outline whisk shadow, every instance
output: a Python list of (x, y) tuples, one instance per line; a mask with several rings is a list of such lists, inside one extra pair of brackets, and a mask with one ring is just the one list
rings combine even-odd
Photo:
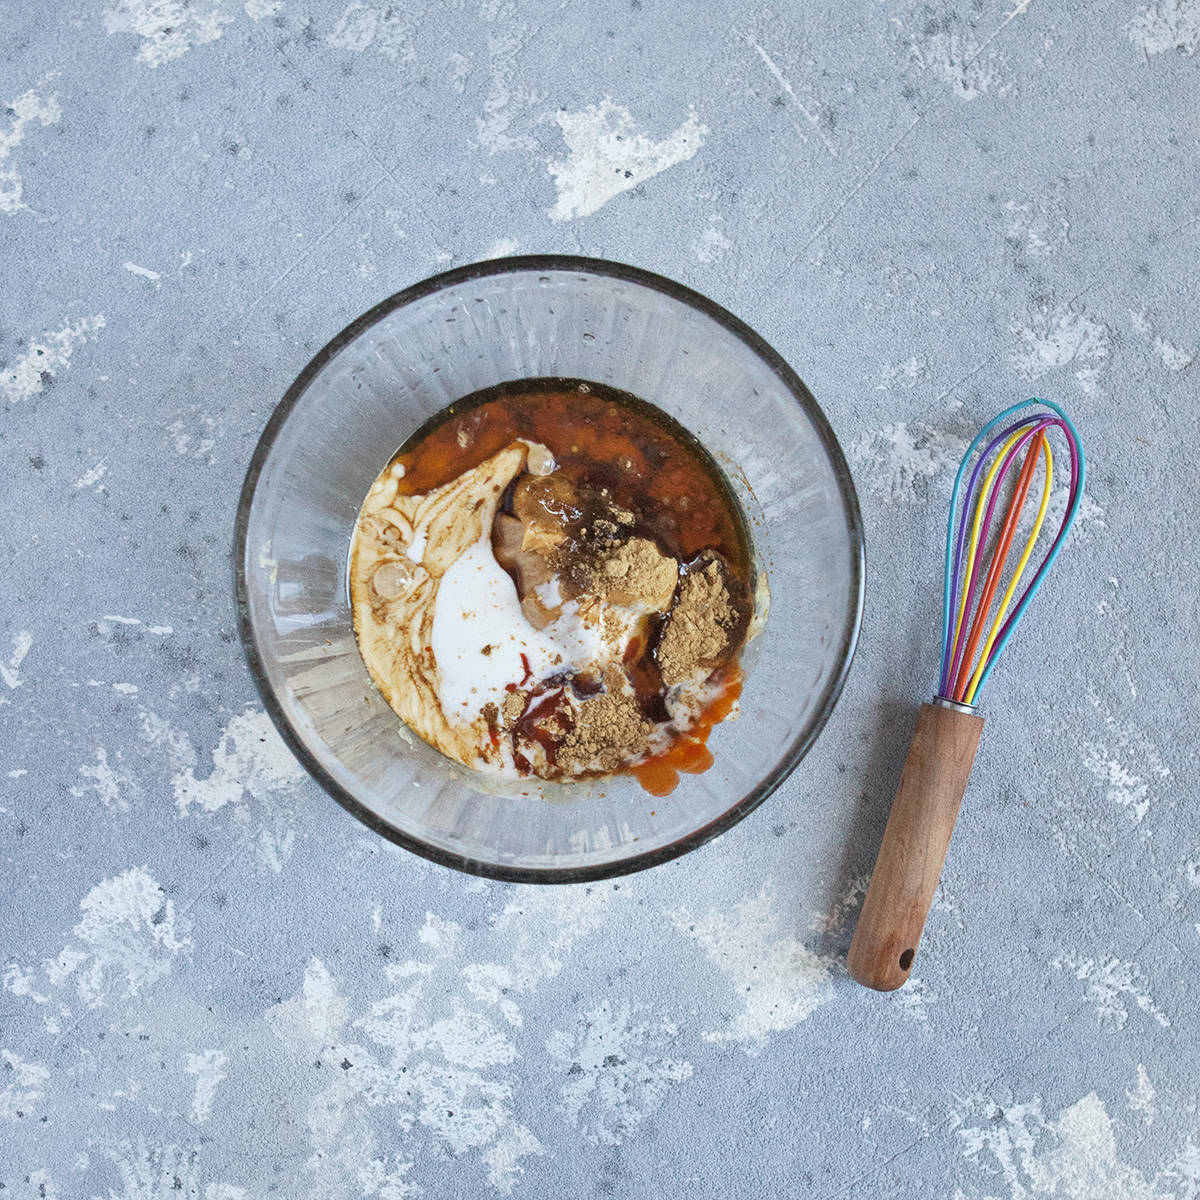
[(920, 705), (910, 699), (895, 698), (882, 700), (877, 707), (874, 728), (867, 736), (868, 763), (847, 829), (841, 860), (822, 910), (830, 915), (819, 941), (818, 950), (823, 954), (844, 959), (848, 951), (866, 888), (879, 849)]

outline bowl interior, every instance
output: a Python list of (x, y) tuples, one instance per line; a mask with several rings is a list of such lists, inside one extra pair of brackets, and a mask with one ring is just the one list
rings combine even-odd
[[(247, 478), (238, 520), (238, 600), (247, 650), (266, 704), (296, 753), (335, 796), (372, 827), (427, 856), (457, 867), (499, 877), (547, 881), (597, 878), (664, 860), (703, 842), (750, 810), (795, 766), (829, 714), (850, 661), (861, 612), (863, 536), (849, 473), (824, 418), (798, 379), (761, 340), (724, 311), (690, 291), (634, 269), (585, 259), (509, 259), (455, 271), (402, 293), (363, 316), (318, 355), (293, 386), (268, 425)], [(457, 398), (504, 381), (549, 376), (595, 380), (648, 399), (687, 426), (722, 465), (747, 517), (759, 564), (769, 582), (772, 606), (764, 631), (748, 649), (740, 718), (718, 725), (709, 740), (716, 764), (701, 775), (684, 775), (672, 795), (654, 799), (630, 778), (492, 790), (484, 777), (454, 764), (408, 732), (374, 687), (356, 648), (347, 593), (347, 556), (351, 532), (366, 490), (397, 448), (422, 423)]]

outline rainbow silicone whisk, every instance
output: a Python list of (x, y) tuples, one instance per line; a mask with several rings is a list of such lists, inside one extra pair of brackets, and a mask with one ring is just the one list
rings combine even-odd
[[(1083, 492), (1085, 461), (1077, 431), (1067, 414), (1054, 402), (1032, 398), (1006, 409), (986, 424), (965, 452), (952, 489), (946, 544), (940, 685), (933, 701), (923, 704), (849, 953), (848, 971), (860, 984), (890, 991), (908, 979), (945, 859), (984, 724), (975, 708), (996, 664), (1057, 557), (1076, 516)], [(1059, 433), (1066, 442), (1069, 478), (1063, 515), (1052, 540), (1048, 540), (1047, 517), (1054, 500), (1055, 459), (1051, 437)], [(1033, 512), (1030, 530), (1021, 540), (1021, 515)], [(1041, 544), (1046, 550), (1031, 576), (1027, 571)], [(1023, 547), (1010, 567), (1014, 544)]]

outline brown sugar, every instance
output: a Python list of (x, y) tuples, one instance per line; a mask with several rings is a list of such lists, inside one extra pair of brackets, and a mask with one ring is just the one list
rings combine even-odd
[(721, 563), (710, 557), (704, 566), (694, 568), (684, 575), (679, 588), (679, 597), (669, 616), (658, 651), (658, 662), (665, 684), (672, 686), (687, 679), (699, 668), (716, 666), (729, 650), (740, 619)]
[(620, 542), (601, 556), (596, 565), (594, 584), (597, 592), (611, 603), (624, 606), (637, 606), (660, 612), (667, 610), (675, 593), (678, 576), (678, 564), (676, 560), (663, 554), (651, 540), (640, 537), (633, 537)]
[(506, 694), (501, 711), (505, 728), (511, 727), (523, 714), (528, 698), (527, 694), (519, 690), (515, 690)]
[(581, 703), (572, 729), (558, 751), (558, 766), (569, 775), (594, 770), (613, 771), (646, 753), (652, 726), (643, 715), (635, 697), (627, 688), (620, 671), (611, 667), (604, 675), (606, 691)]

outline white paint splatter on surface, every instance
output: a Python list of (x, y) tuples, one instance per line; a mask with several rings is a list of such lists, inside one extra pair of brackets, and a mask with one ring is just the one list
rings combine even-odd
[(308, 1163), (314, 1193), (335, 1200), (362, 1195), (415, 1195), (406, 1178), (412, 1161), (392, 1163), (383, 1179), (364, 1173), (378, 1155), (370, 1111), (386, 1104), (390, 1118), (411, 1135), (421, 1130), (439, 1150), (455, 1155), (477, 1154), (493, 1189), (508, 1195), (522, 1171), (521, 1158), (541, 1152), (540, 1142), (512, 1115), (513, 1082), (502, 1071), (516, 1060), (516, 1047), (484, 1013), (467, 1009), (461, 998), (446, 1005), (440, 989), (427, 995), (431, 977), (445, 972), (435, 959), (387, 966), (386, 977), (399, 990), (372, 1004), (364, 1015), (347, 1025), (349, 1006), (323, 963), (313, 959), (306, 971), (302, 995), (267, 1013), (272, 1027), (287, 1044), (302, 1048), (306, 1061), (315, 1053), (333, 1069), (332, 1080), (309, 1105), (308, 1124), (312, 1150)]
[(199, 2), (194, 5), (188, 0), (118, 0), (103, 13), (104, 29), (109, 35), (117, 33), (138, 35), (141, 40), (137, 55), (137, 60), (155, 68), (181, 57), (194, 47), (215, 41), (222, 36), (223, 28), (233, 19), (218, 6), (209, 6)]
[[(93, 622), (91, 626), (95, 633), (106, 640), (112, 640), (115, 635), (115, 627), (128, 627), (130, 632), (143, 630), (155, 636), (165, 637), (173, 634), (173, 627), (169, 625), (147, 624), (141, 619), (114, 614), (104, 614), (100, 620)], [(103, 681), (89, 681), (89, 686), (101, 686)]]
[(85, 317), (56, 331), (47, 331), (31, 339), (24, 353), (17, 358), (14, 364), (0, 373), (0, 394), (8, 404), (16, 404), (42, 392), (48, 377), (52, 379), (68, 368), (75, 350), (80, 346), (94, 340), (105, 324), (103, 313), (90, 317)]
[(933, 77), (952, 86), (953, 93), (961, 100), (969, 102), (989, 93), (1004, 95), (1010, 87), (1010, 75), (1007, 60), (996, 51), (985, 50), (973, 36), (939, 30), (919, 41), (912, 41), (909, 54), (915, 64)]
[(37, 1196), (39, 1200), (59, 1200), (59, 1194), (50, 1172), (44, 1168), (40, 1168), (30, 1173), (28, 1179), (33, 1195)]
[(204, 416), (191, 428), (197, 432), (190, 431), (187, 423), (181, 419), (171, 422), (166, 430), (175, 453), (181, 456), (204, 460), (212, 464), (211, 452), (216, 445), (215, 432), (217, 424), (216, 418)]
[(1150, 344), (1155, 354), (1165, 367), (1172, 372), (1181, 372), (1191, 365), (1195, 357), (1193, 353), (1183, 349), (1167, 338), (1159, 334), (1150, 312), (1143, 306), (1128, 309), (1131, 324), (1135, 332)]
[(523, 1019), (514, 997), (530, 993), (543, 981), (555, 977), (563, 968), (563, 957), (578, 942), (599, 928), (603, 923), (610, 898), (608, 893), (575, 888), (568, 892), (526, 892), (508, 904), (492, 921), (492, 930), (511, 940), (511, 953), (506, 961), (472, 963), (463, 968), (462, 974), (469, 992), (475, 1000), (497, 1008), (508, 1024), (519, 1027)]
[(1195, 359), (1193, 354), (1178, 347), (1165, 338), (1158, 336), (1153, 339), (1153, 349), (1166, 367), (1173, 372), (1178, 372), (1187, 368)]
[(733, 248), (734, 243), (717, 224), (718, 218), (714, 215), (710, 220), (710, 224), (692, 244), (691, 251), (694, 258), (703, 264), (710, 265), (723, 261)]
[(704, 1033), (706, 1041), (739, 1043), (751, 1054), (761, 1051), (771, 1033), (787, 1031), (806, 1019), (820, 1006), (832, 998), (833, 959), (816, 954), (785, 930), (776, 908), (773, 889), (768, 882), (757, 894), (745, 897), (730, 908), (712, 909), (697, 919), (684, 907), (669, 914), (676, 928), (697, 943), (731, 983), (741, 1007), (723, 1028)]
[(161, 273), (129, 261), (125, 261), (122, 265), (124, 270), (139, 277), (146, 279), (154, 285), (157, 290), (161, 285)]
[[(315, 1058), (332, 1069), (320, 1072), (321, 1089), (308, 1101), (306, 1114), (311, 1150), (307, 1165), (311, 1194), (330, 1200), (356, 1200), (360, 1196), (405, 1197), (418, 1194), (418, 1186), (409, 1176), (416, 1159), (453, 1155), (464, 1173), (472, 1160), (489, 1187), (505, 1196), (513, 1190), (529, 1157), (543, 1154), (541, 1141), (516, 1115), (515, 1092), (521, 1078), (517, 1048), (510, 1031), (522, 1026), (521, 1003), (544, 982), (559, 974), (572, 947), (603, 924), (613, 893), (580, 886), (544, 891), (520, 891), (471, 941), (486, 938), (502, 953), (492, 960), (472, 961), (468, 956), (468, 930), (431, 912), (415, 935), (420, 957), (384, 967), (388, 994), (358, 1010), (320, 959), (309, 960), (300, 994), (267, 1012), (268, 1023), (298, 1061), (308, 1066)], [(384, 1152), (398, 1126), (404, 1133), (405, 1159)]]
[(30, 631), (22, 630), (14, 636), (11, 644), (12, 648), (7, 662), (0, 663), (0, 678), (10, 690), (15, 690), (23, 685), (20, 675), (21, 668), (33, 645), (33, 636)]
[(1156, 1091), (1151, 1082), (1145, 1067), (1139, 1063), (1137, 1067), (1137, 1078), (1134, 1087), (1125, 1090), (1129, 1108), (1140, 1115), (1142, 1122), (1146, 1125), (1152, 1124), (1156, 1115)]
[(1159, 0), (1155, 5), (1142, 6), (1128, 28), (1128, 35), (1147, 60), (1151, 57), (1171, 51), (1193, 55), (1200, 46), (1200, 2), (1196, 0)]
[(42, 95), (46, 81), (42, 81), (38, 86), (25, 92), (8, 103), (7, 107), (11, 112), (10, 124), (6, 130), (0, 130), (0, 213), (12, 214), (29, 207), (24, 201), (24, 181), (16, 165), (11, 161), (12, 153), (23, 141), (27, 131), (35, 122), (44, 127), (58, 122), (62, 118), (57, 94)]
[[(133, 785), (133, 781), (123, 772), (118, 772), (109, 762), (107, 750), (99, 746), (96, 751), (96, 765), (83, 764), (78, 773), (90, 782), (83, 785), (72, 785), (69, 793), (80, 799), (90, 791), (94, 793), (106, 809), (117, 811), (128, 811), (129, 803), (126, 793)], [(121, 758), (118, 751), (118, 763)]]
[(106, 1152), (118, 1175), (120, 1191), (110, 1190), (105, 1200), (166, 1200), (178, 1196), (198, 1200), (250, 1200), (250, 1194), (242, 1187), (226, 1182), (205, 1182), (201, 1168), (202, 1154), (199, 1147), (183, 1149), (176, 1145), (151, 1146), (140, 1136), (136, 1141), (125, 1140)]
[(898, 363), (886, 366), (881, 370), (879, 383), (874, 386), (877, 391), (890, 391), (899, 387), (910, 390), (928, 377), (928, 363), (924, 357), (914, 355)]
[(662, 1104), (670, 1089), (692, 1077), (693, 1069), (688, 1061), (665, 1054), (679, 1034), (675, 1024), (666, 1020), (641, 1020), (628, 1003), (615, 1005), (606, 999), (596, 1008), (579, 1016), (574, 1031), (553, 1033), (547, 1047), (551, 1058), (566, 1067), (567, 1078), (560, 1088), (561, 1107), (571, 1125), (581, 1130), (586, 1141), (594, 1145), (619, 1146)]
[(991, 1200), (1000, 1200), (994, 1188), (998, 1176), (1009, 1200), (1195, 1200), (1200, 1173), (1192, 1171), (1197, 1162), (1191, 1141), (1163, 1168), (1150, 1177), (1118, 1154), (1116, 1123), (1097, 1094), (1092, 1091), (1048, 1121), (1043, 1117), (1040, 1099), (1002, 1106), (986, 1101), (979, 1115), (980, 1124), (957, 1130), (967, 1161), (987, 1168), (986, 1196)]
[[(81, 490), (95, 486), (107, 473), (107, 462), (102, 459), (82, 475), (75, 480), (73, 485), (76, 490)], [(97, 490), (103, 491), (105, 489), (101, 488)]]
[(1139, 965), (1110, 955), (1102, 960), (1071, 954), (1052, 961), (1051, 966), (1069, 973), (1087, 984), (1087, 995), (1095, 1004), (1099, 1025), (1118, 1030), (1123, 1029), (1129, 1021), (1129, 1002), (1164, 1028), (1170, 1025), (1170, 1019), (1156, 1004), (1149, 990), (1148, 982)]
[(341, 992), (336, 981), (322, 962), (312, 957), (306, 967), (300, 994), (268, 1011), (267, 1018), (278, 1036), (305, 1054), (318, 1053), (329, 1048), (337, 1039), (349, 1017), (349, 1002)]
[(1163, 1174), (1164, 1179), (1174, 1187), (1178, 1182), (1178, 1200), (1198, 1200), (1200, 1196), (1200, 1147), (1190, 1136), (1181, 1151)]
[(160, 748), (166, 752), (172, 765), (177, 772), (196, 765), (197, 756), (186, 734), (170, 725), (170, 723), (152, 711), (141, 709), (139, 715), (142, 739), (149, 744)]
[(360, 53), (370, 48), (392, 61), (405, 63), (415, 61), (416, 55), (413, 39), (415, 29), (412, 19), (404, 7), (391, 4), (369, 4), (359, 0), (354, 0), (345, 8), (332, 31), (327, 35), (326, 42), (332, 47)]
[(957, 433), (930, 424), (897, 422), (885, 426), (878, 431), (864, 434), (849, 446), (849, 461), (866, 489), (880, 497), (887, 506), (921, 503), (927, 499), (931, 482), (955, 468), (969, 442)]
[(1143, 307), (1128, 309), (1131, 324), (1134, 330), (1144, 338), (1149, 339), (1153, 336), (1154, 329), (1149, 312)]
[(1029, 381), (1037, 380), (1055, 370), (1071, 367), (1080, 391), (1089, 396), (1098, 395), (1100, 371), (1111, 353), (1112, 338), (1108, 325), (1090, 316), (1079, 304), (1042, 301), (1035, 305), (1023, 322), (1014, 323), (1010, 328), (1016, 337), (1016, 345), (1009, 356), (1015, 371)]
[(34, 991), (32, 970), (11, 964), (5, 973), (5, 989), (41, 1004), (57, 999), (57, 1011), (46, 1019), (47, 1029), (60, 1033), (61, 1023), (73, 1014), (62, 993), (73, 985), (80, 1002), (87, 1008), (100, 1008), (115, 999), (137, 997), (171, 972), (177, 956), (192, 949), (188, 923), (177, 916), (173, 902), (146, 868), (135, 867), (103, 880), (89, 891), (80, 904), (82, 916), (60, 953), (41, 964), (49, 996)]
[(560, 112), (555, 116), (568, 150), (567, 157), (548, 161), (548, 169), (558, 191), (558, 200), (548, 213), (555, 222), (576, 219), (593, 214), (617, 195), (631, 189), (671, 167), (691, 159), (701, 147), (708, 130), (693, 110), (674, 132), (657, 141), (637, 129), (631, 111), (606, 97), (597, 105), (591, 105), (579, 112)]
[(1106, 787), (1106, 799), (1126, 810), (1132, 822), (1137, 825), (1145, 818), (1155, 797), (1153, 789), (1156, 783), (1170, 781), (1173, 773), (1163, 760), (1156, 746), (1137, 729), (1121, 721), (1107, 708), (1098, 692), (1090, 688), (1087, 694), (1092, 706), (1101, 713), (1106, 735), (1103, 739), (1095, 738), (1083, 740), (1080, 744), (1083, 766)]
[(512, 238), (500, 238), (494, 242), (482, 253), (481, 258), (485, 260), (511, 256), (519, 253), (519, 242)]
[(1083, 743), (1082, 761), (1087, 770), (1107, 787), (1107, 800), (1127, 809), (1130, 819), (1136, 824), (1143, 820), (1150, 808), (1150, 783), (1143, 777), (1135, 773), (1118, 758), (1112, 756), (1106, 746), (1100, 742), (1088, 741)]
[(239, 803), (247, 794), (255, 795), (262, 791), (276, 791), (288, 789), (303, 778), (303, 771), (283, 742), (265, 713), (249, 709), (234, 717), (227, 723), (212, 756), (213, 770), (207, 778), (199, 780), (190, 768), (179, 772), (173, 780), (176, 807), (185, 814), (193, 803), (206, 812), (215, 812), (226, 805)]
[(461, 95), (465, 92), (466, 82), (473, 70), (473, 63), (471, 57), (455, 51), (446, 59), (446, 75), (455, 94)]
[(196, 1077), (193, 1099), (190, 1112), (190, 1120), (195, 1124), (202, 1124), (210, 1117), (218, 1088), (227, 1076), (229, 1061), (228, 1055), (221, 1049), (207, 1049), (199, 1053), (188, 1055), (184, 1067), (185, 1073)]
[(196, 756), (189, 743), (169, 742), (176, 767), (172, 783), (176, 807), (183, 816), (193, 807), (210, 814), (234, 805), (237, 820), (244, 824), (256, 821), (256, 854), (263, 865), (278, 873), (294, 850), (295, 834), (291, 811), (279, 803), (306, 778), (303, 771), (264, 712), (248, 709), (228, 721), (212, 754), (212, 770), (204, 779), (195, 774)]
[(49, 1070), (39, 1063), (24, 1060), (10, 1049), (0, 1050), (0, 1080), (4, 1085), (0, 1090), (0, 1121), (15, 1121), (32, 1117), (35, 1113), (37, 1102), (44, 1098), (45, 1086), (50, 1077)]
[(48, 994), (41, 993), (37, 990), (36, 975), (32, 969), (22, 968), (18, 963), (10, 963), (6, 965), (3, 977), (3, 988), (14, 996), (27, 998), (38, 1004), (48, 1003), (50, 999)]
[(1064, 246), (1069, 238), (1070, 229), (1063, 198), (1063, 189), (1061, 185), (1035, 202), (1007, 201), (1004, 208), (1006, 241), (1015, 249), (1032, 258), (1048, 257)]
[[(537, 143), (529, 133), (517, 131), (515, 127), (522, 114), (544, 98), (532, 89), (517, 87), (513, 81), (515, 63), (524, 46), (527, 35), (525, 30), (510, 25), (487, 34), (488, 91), (484, 101), (483, 114), (477, 121), (477, 142), (490, 155), (516, 150), (533, 151)], [(483, 13), (484, 20), (494, 20), (496, 14)]]
[(911, 975), (903, 987), (886, 994), (885, 1001), (889, 1006), (897, 1010), (902, 1017), (917, 1023), (927, 1023), (929, 1019), (929, 1005), (938, 998), (930, 987), (921, 979)]

